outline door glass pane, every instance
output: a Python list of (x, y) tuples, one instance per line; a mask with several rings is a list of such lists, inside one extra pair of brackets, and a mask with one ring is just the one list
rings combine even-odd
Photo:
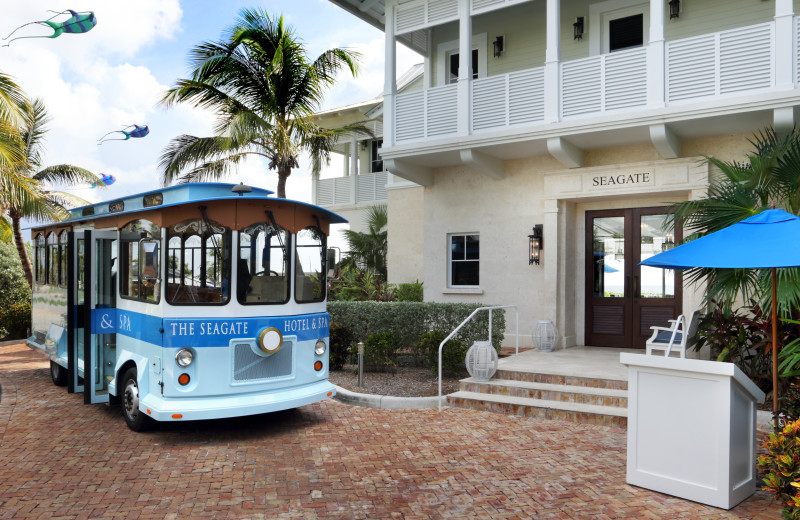
[(619, 217), (605, 217), (593, 219), (593, 283), (593, 297), (624, 297), (625, 270), (624, 247), (624, 217)]
[[(674, 236), (672, 226), (664, 231), (664, 225), (667, 215), (650, 215), (641, 217), (640, 261), (643, 261), (661, 252), (674, 247)], [(675, 270), (646, 266), (640, 266), (641, 280), (641, 298), (670, 298), (675, 296)]]
[[(115, 316), (111, 310), (116, 307), (117, 247), (117, 240), (99, 239), (96, 241), (95, 270), (95, 285), (96, 295), (95, 306), (100, 317), (100, 328), (114, 328)], [(100, 392), (106, 391), (108, 382), (112, 380), (114, 375), (113, 369), (116, 363), (116, 335), (112, 333), (100, 333), (95, 336), (94, 362), (92, 367), (94, 371), (95, 391)]]

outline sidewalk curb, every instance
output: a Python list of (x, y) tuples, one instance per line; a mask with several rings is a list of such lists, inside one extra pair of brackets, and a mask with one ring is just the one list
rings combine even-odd
[[(370, 394), (365, 394), (353, 392), (335, 385), (336, 389), (335, 399), (343, 403), (358, 406), (383, 409), (425, 409), (438, 407), (438, 396), (428, 397), (400, 397)], [(443, 396), (443, 402), (447, 397)]]

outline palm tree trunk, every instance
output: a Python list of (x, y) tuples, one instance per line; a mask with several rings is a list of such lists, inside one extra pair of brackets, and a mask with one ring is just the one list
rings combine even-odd
[(291, 168), (287, 168), (279, 168), (277, 173), (279, 177), (277, 187), (277, 198), (286, 198), (285, 188), (286, 184), (286, 180), (291, 173)]
[(21, 213), (17, 210), (13, 209), (8, 212), (12, 220), (12, 225), (14, 240), (21, 263), (25, 278), (32, 290), (32, 281), (33, 277), (32, 272), (32, 267), (30, 262), (25, 244), (22, 237), (20, 225)]

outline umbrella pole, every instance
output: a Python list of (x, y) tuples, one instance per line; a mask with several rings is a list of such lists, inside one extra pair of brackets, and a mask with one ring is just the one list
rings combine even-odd
[(775, 430), (779, 429), (778, 417), (779, 413), (778, 402), (778, 368), (777, 329), (777, 291), (776, 268), (771, 268), (772, 284), (772, 361), (773, 383), (773, 416)]

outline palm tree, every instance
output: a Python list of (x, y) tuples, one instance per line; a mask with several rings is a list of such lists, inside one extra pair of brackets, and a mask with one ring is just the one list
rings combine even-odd
[(0, 168), (4, 169), (22, 160), (23, 156), (20, 138), (16, 126), (22, 122), (24, 115), (24, 105), (26, 101), (26, 97), (24, 93), (8, 75), (0, 73)]
[[(779, 136), (771, 129), (765, 129), (751, 140), (754, 149), (743, 162), (733, 161), (728, 162), (706, 156), (707, 161), (718, 169), (721, 175), (711, 183), (707, 198), (677, 203), (672, 206), (675, 227), (683, 227), (690, 233), (687, 240), (717, 231), (772, 207), (783, 209), (793, 214), (800, 214), (800, 134), (796, 131), (784, 136)], [(758, 271), (747, 269), (692, 269), (687, 272), (687, 281), (694, 282), (702, 280), (706, 281), (706, 301), (715, 300), (728, 303), (733, 302), (737, 296), (743, 297), (746, 302), (751, 296), (763, 302), (770, 286), (769, 270)], [(800, 269), (781, 269), (778, 299), (780, 308), (785, 312), (800, 306)]]
[(334, 83), (336, 72), (345, 67), (355, 76), (357, 72), (357, 53), (339, 48), (328, 50), (311, 62), (308, 58), (303, 45), (296, 39), (292, 28), (284, 25), (283, 17), (272, 18), (261, 10), (244, 8), (224, 41), (201, 43), (191, 50), (191, 78), (178, 80), (160, 102), (164, 106), (187, 102), (193, 106), (213, 110), (217, 116), (213, 137), (182, 135), (172, 140), (162, 153), (160, 165), (163, 172), (163, 183), (217, 180), (228, 175), (249, 154), (269, 159), (269, 168), (278, 172), (277, 196), (285, 199), (285, 183), (294, 168), (298, 167), (299, 152), (304, 151), (311, 153), (313, 170), (316, 174), (328, 160), (331, 149), (339, 136), (355, 131), (369, 133), (361, 124), (333, 130), (326, 130), (313, 123), (311, 116), (319, 107), (325, 90)]
[(18, 178), (25, 179), (35, 196), (16, 197), (13, 193), (6, 196), (5, 205), (18, 255), (28, 284), (32, 286), (32, 269), (21, 231), (20, 224), (22, 217), (40, 221), (56, 221), (65, 219), (69, 214), (65, 206), (84, 204), (89, 204), (86, 200), (62, 191), (55, 191), (51, 188), (56, 184), (71, 185), (87, 183), (103, 186), (98, 176), (85, 169), (65, 164), (48, 167), (40, 170), (44, 151), (43, 143), (49, 119), (44, 105), (41, 100), (37, 99), (30, 103), (26, 103), (23, 122), (18, 131), (23, 143), (23, 161), (7, 170)]
[(31, 202), (37, 200), (35, 181), (20, 173), (18, 167), (25, 161), (24, 143), (19, 131), (19, 127), (24, 121), (27, 99), (24, 93), (8, 75), (0, 73), (0, 237), (6, 242), (12, 234), (11, 222), (4, 216), (11, 200)]
[(350, 230), (343, 231), (349, 247), (348, 260), (353, 261), (356, 265), (379, 275), (386, 281), (388, 276), (386, 260), (387, 252), (387, 243), (388, 211), (386, 205), (377, 205), (370, 208), (365, 220), (368, 226), (368, 233), (362, 233)]

